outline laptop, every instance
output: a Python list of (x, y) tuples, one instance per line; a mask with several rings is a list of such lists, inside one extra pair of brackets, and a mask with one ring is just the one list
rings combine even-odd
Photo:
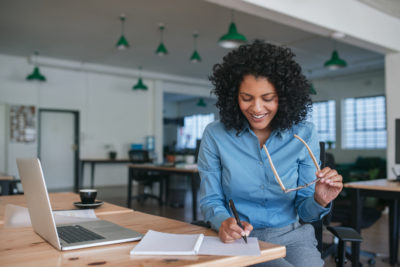
[(104, 245), (140, 240), (143, 235), (134, 231), (120, 226), (108, 221), (102, 220), (97, 220), (82, 222), (74, 224), (65, 224), (56, 226), (52, 211), (40, 161), (36, 158), (17, 158), (17, 165), (25, 196), (33, 229), (40, 236), (57, 249), (62, 251)]

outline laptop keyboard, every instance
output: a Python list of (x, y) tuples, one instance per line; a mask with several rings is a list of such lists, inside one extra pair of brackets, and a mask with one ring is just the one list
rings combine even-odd
[(97, 240), (101, 239), (105, 239), (105, 238), (81, 226), (77, 225), (72, 225), (74, 226), (63, 226), (57, 227), (58, 236), (62, 239), (68, 243), (73, 243), (89, 241)]

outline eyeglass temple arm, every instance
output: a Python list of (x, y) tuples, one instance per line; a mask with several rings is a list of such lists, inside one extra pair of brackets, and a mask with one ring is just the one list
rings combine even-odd
[(280, 186), (283, 191), (286, 191), (286, 189), (283, 184), (275, 168), (269, 153), (264, 143), (263, 148), (265, 151), (267, 155), (269, 162), (271, 166), (271, 168), (274, 174), (276, 179), (278, 182)]
[(310, 156), (312, 159), (314, 164), (318, 171), (320, 171), (320, 168), (316, 159), (313, 153), (307, 144), (302, 138), (295, 134), (294, 137), (301, 141), (304, 144), (308, 151)]

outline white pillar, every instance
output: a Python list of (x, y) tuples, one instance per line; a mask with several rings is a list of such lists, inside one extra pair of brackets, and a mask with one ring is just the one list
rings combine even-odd
[(387, 173), (389, 179), (395, 176), (392, 171), (393, 166), (399, 174), (400, 170), (400, 164), (395, 165), (395, 118), (400, 119), (400, 52), (395, 54), (389, 54), (385, 56), (385, 77), (386, 97), (387, 119)]
[(153, 122), (154, 120), (155, 140), (155, 149), (157, 157), (157, 163), (162, 163), (163, 161), (163, 82), (159, 80), (158, 79), (155, 83), (154, 90), (154, 117)]

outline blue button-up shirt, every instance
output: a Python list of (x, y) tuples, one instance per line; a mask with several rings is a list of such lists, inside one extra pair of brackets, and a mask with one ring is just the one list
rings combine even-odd
[[(301, 190), (288, 193), (284, 193), (280, 187), (274, 175), (264, 150), (260, 147), (258, 138), (248, 125), (237, 135), (235, 129), (227, 130), (219, 120), (207, 125), (203, 135), (199, 152), (198, 165), (201, 179), (200, 194), (200, 208), (206, 220), (211, 222), (212, 228), (219, 230), (222, 221), (232, 216), (228, 203), (229, 199), (233, 200), (241, 220), (251, 223), (254, 228), (282, 227), (297, 221), (299, 217), (304, 221), (309, 222), (320, 219), (330, 211), (330, 205), (326, 208), (319, 205), (314, 199), (315, 185)], [(316, 158), (319, 158), (319, 143), (313, 123), (304, 122), (293, 126), (290, 130), (282, 131), (273, 131), (265, 143), (278, 173), (287, 190), (308, 183), (316, 178), (315, 174), (316, 169), (306, 147), (292, 135), (297, 134), (309, 145)]]

